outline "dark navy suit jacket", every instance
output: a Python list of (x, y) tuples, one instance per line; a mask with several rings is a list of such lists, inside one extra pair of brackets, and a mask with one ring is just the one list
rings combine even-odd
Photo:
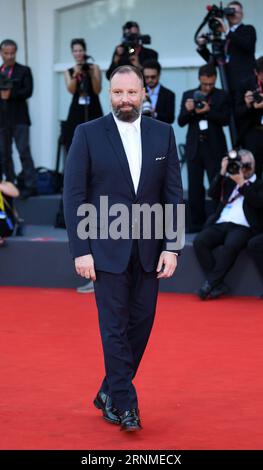
[[(113, 114), (82, 124), (77, 127), (68, 156), (65, 172), (64, 187), (64, 208), (71, 252), (74, 258), (89, 254), (93, 255), (96, 270), (117, 273), (123, 272), (127, 267), (129, 260), (133, 241), (131, 238), (114, 240), (112, 239), (90, 238), (84, 241), (77, 236), (77, 227), (82, 218), (77, 215), (78, 206), (89, 202), (96, 207), (98, 216), (96, 229), (99, 237), (105, 228), (106, 220), (100, 220), (100, 196), (109, 196), (109, 206), (116, 204), (124, 204), (131, 215), (132, 204), (173, 204), (175, 214), (177, 204), (182, 202), (182, 189), (180, 171), (173, 129), (170, 125), (142, 116), (141, 123), (142, 153), (142, 167), (138, 189), (135, 193), (127, 159), (118, 129), (112, 115)], [(166, 249), (166, 241), (165, 236), (162, 240), (150, 239), (138, 241), (140, 260), (145, 271), (150, 272), (156, 268), (160, 252)], [(109, 216), (110, 224), (117, 216)], [(130, 218), (130, 227), (136, 222)], [(176, 214), (173, 221), (176, 230)]]

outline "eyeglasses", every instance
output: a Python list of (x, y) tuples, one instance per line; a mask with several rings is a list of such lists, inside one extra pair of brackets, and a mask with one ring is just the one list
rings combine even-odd
[(147, 79), (157, 79), (158, 77), (158, 75), (145, 75), (144, 78)]

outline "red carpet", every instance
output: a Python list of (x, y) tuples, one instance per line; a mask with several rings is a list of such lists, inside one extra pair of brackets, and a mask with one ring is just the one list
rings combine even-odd
[(94, 298), (93, 294), (81, 295), (69, 290), (13, 288), (1, 288), (0, 377), (0, 449), (216, 449), (263, 449), (263, 351), (263, 302), (253, 298), (235, 298), (203, 303), (191, 295), (161, 294), (158, 303), (158, 311), (153, 333), (136, 381), (144, 429), (138, 434), (127, 435), (104, 421), (92, 403), (103, 374), (103, 365)]

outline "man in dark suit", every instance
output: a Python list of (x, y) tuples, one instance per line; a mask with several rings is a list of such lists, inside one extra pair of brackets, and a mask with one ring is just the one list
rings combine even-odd
[[(222, 24), (220, 29), (226, 36), (226, 40), (223, 52), (227, 79), (230, 93), (236, 92), (239, 88), (243, 80), (252, 75), (255, 67), (255, 56), (256, 34), (255, 28), (251, 25), (244, 25), (242, 22), (244, 13), (242, 4), (237, 1), (229, 2), (227, 6), (235, 10), (235, 14), (227, 16), (228, 25), (225, 24), (221, 18), (216, 19)], [(207, 40), (201, 36), (198, 39), (199, 46), (197, 50), (200, 55), (208, 62), (214, 62), (216, 60), (206, 46)]]
[(3, 61), (0, 71), (2, 84), (6, 87), (6, 82), (10, 82), (13, 87), (1, 90), (0, 105), (0, 163), (2, 173), (5, 174), (7, 180), (14, 182), (16, 178), (12, 157), (12, 140), (14, 139), (18, 150), (22, 166), (24, 183), (24, 188), (21, 192), (21, 197), (26, 197), (36, 194), (36, 179), (35, 170), (30, 150), (29, 141), (29, 133), (30, 119), (26, 100), (31, 97), (33, 89), (33, 82), (30, 68), (16, 63), (16, 57), (17, 45), (13, 40), (3, 40), (0, 46), (0, 51)]
[(147, 48), (140, 44), (139, 37), (141, 35), (139, 26), (137, 22), (133, 21), (129, 21), (124, 24), (122, 28), (124, 37), (127, 35), (133, 35), (132, 43), (136, 46), (131, 48), (129, 47), (125, 47), (121, 44), (116, 47), (113, 54), (111, 63), (106, 73), (106, 76), (109, 80), (113, 71), (118, 67), (122, 65), (132, 65), (137, 67), (141, 70), (145, 61), (151, 59), (158, 60), (158, 53), (154, 50), (147, 47)]
[[(133, 431), (141, 428), (136, 391), (132, 382), (144, 353), (154, 320), (159, 279), (171, 276), (176, 268), (177, 260), (175, 245), (168, 242), (167, 236), (154, 237), (151, 223), (140, 223), (140, 216), (133, 212), (135, 207), (172, 204), (174, 215), (168, 224), (176, 229), (176, 205), (182, 202), (182, 187), (174, 134), (171, 126), (140, 115), (145, 92), (142, 74), (136, 67), (122, 66), (113, 72), (110, 82), (110, 93), (112, 113), (104, 117), (79, 126), (76, 131), (68, 157), (65, 174), (64, 198), (65, 216), (71, 250), (78, 274), (93, 280), (99, 316), (100, 329), (104, 353), (106, 376), (94, 401), (95, 406), (102, 410), (104, 418), (111, 423), (121, 424), (121, 430)], [(124, 228), (116, 216), (125, 213)], [(88, 202), (89, 218), (85, 218), (85, 206)], [(151, 229), (148, 237), (142, 236), (145, 229)], [(113, 236), (113, 229), (120, 226), (118, 233)], [(102, 205), (101, 196), (108, 199)], [(88, 235), (85, 230), (88, 221), (89, 225)], [(160, 223), (163, 227), (163, 216)]]
[(190, 231), (195, 232), (200, 231), (206, 219), (205, 208), (205, 190), (203, 181), (204, 177), (204, 171), (206, 171), (210, 184), (219, 169), (221, 161), (227, 150), (225, 136), (222, 128), (229, 123), (230, 113), (230, 105), (228, 96), (225, 91), (215, 88), (216, 76), (216, 70), (212, 63), (199, 68), (199, 78), (200, 84), (199, 88), (187, 91), (183, 95), (180, 114), (179, 113), (178, 122), (181, 127), (188, 125), (188, 129), (186, 141), (186, 151), (185, 155), (188, 171), (188, 198), (190, 214)]
[(194, 241), (194, 247), (198, 260), (206, 275), (206, 281), (197, 294), (203, 300), (217, 298), (229, 291), (223, 280), (233, 265), (238, 255), (252, 236), (258, 234), (263, 228), (262, 212), (263, 200), (263, 181), (256, 178), (255, 172), (255, 161), (251, 151), (241, 149), (238, 153), (239, 161), (235, 160), (231, 164), (228, 157), (222, 158), (221, 171), (215, 178), (209, 190), (209, 195), (218, 202), (217, 210), (208, 220), (206, 226), (202, 232), (198, 234)]
[(256, 60), (255, 70), (253, 76), (244, 83), (237, 94), (236, 105), (236, 115), (240, 125), (239, 141), (242, 145), (253, 153), (256, 163), (256, 173), (258, 178), (262, 178), (263, 166), (263, 56), (262, 56)]
[(175, 94), (170, 90), (166, 88), (159, 83), (160, 79), (161, 70), (161, 66), (158, 61), (152, 60), (147, 60), (143, 66), (143, 71), (144, 79), (146, 87), (146, 92), (147, 96), (150, 101), (152, 110), (151, 114), (155, 119), (172, 124), (175, 118)]

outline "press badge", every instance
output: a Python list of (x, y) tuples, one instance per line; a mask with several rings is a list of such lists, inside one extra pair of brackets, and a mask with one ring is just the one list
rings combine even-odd
[(200, 120), (199, 123), (199, 127), (201, 131), (204, 131), (208, 129), (208, 121), (206, 120)]

